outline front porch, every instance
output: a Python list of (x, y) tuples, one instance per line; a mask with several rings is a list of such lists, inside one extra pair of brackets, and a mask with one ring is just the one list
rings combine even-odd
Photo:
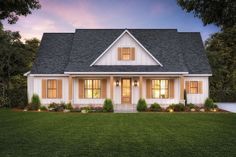
[(102, 105), (105, 99), (108, 98), (112, 100), (113, 102), (115, 112), (136, 112), (136, 107), (137, 103), (140, 98), (144, 98), (148, 105), (156, 102), (160, 104), (165, 107), (171, 104), (176, 103), (183, 102), (184, 96), (184, 77), (181, 75), (171, 75), (167, 76), (159, 75), (148, 75), (150, 76), (145, 75), (141, 76), (133, 75), (122, 75), (98, 76), (100, 75), (80, 76), (71, 75), (67, 78), (69, 79), (68, 84), (69, 101), (74, 106), (98, 105)]

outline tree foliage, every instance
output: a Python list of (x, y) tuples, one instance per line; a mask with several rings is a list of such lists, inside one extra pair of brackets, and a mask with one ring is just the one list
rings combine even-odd
[(205, 25), (210, 24), (214, 24), (222, 28), (226, 28), (233, 27), (236, 23), (236, 1), (234, 0), (177, 0), (177, 2), (182, 8), (184, 10), (187, 12), (193, 12), (195, 16), (201, 18), (204, 24)]
[(222, 32), (217, 33), (212, 36), (206, 42), (206, 47), (208, 58), (212, 68), (213, 74), (213, 75), (210, 79), (210, 89), (211, 97), (216, 101), (236, 101), (236, 25), (235, 27), (226, 29)]
[(22, 75), (26, 72), (30, 70), (33, 61), (35, 57), (35, 54), (38, 48), (39, 44), (39, 40), (35, 39), (26, 40), (25, 44), (20, 40), (20, 36), (19, 32), (5, 31), (2, 29), (0, 29), (0, 46), (1, 44), (0, 53), (0, 94), (1, 100), (4, 100), (5, 106), (9, 106), (13, 107), (18, 106), (23, 106), (27, 104), (27, 92), (26, 88), (27, 83), (26, 78)]
[(41, 6), (38, 0), (0, 0), (0, 21), (6, 19), (8, 20), (8, 23), (12, 24), (16, 23), (19, 18), (19, 16), (26, 16), (31, 13), (32, 10), (41, 8)]
[(203, 20), (204, 25), (210, 24), (214, 24), (222, 29), (221, 31), (212, 35), (206, 42), (207, 55), (212, 69), (213, 75), (210, 79), (210, 96), (216, 101), (236, 101), (236, 1), (234, 0), (177, 0), (177, 3), (187, 12), (193, 12), (195, 16)]

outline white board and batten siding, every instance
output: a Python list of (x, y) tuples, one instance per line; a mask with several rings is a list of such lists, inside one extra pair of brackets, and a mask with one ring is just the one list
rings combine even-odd
[[(68, 95), (69, 97), (69, 90), (68, 85), (69, 85), (68, 81), (68, 77), (38, 77), (28, 76), (28, 82), (27, 80), (28, 90), (28, 94), (29, 102), (33, 94), (38, 94), (41, 100), (41, 103), (46, 105), (51, 103), (53, 102), (57, 103), (64, 102), (68, 102), (69, 100)], [(44, 79), (62, 79), (62, 98), (60, 99), (42, 99), (42, 80)], [(209, 84), (208, 77), (185, 77), (185, 81), (202, 81), (202, 94), (187, 94), (187, 97), (188, 103), (193, 103), (201, 106), (209, 95)], [(142, 93), (144, 99), (145, 97), (147, 104), (150, 104), (149, 105), (156, 102), (157, 103), (161, 104), (163, 106), (175, 103), (179, 103), (180, 99), (180, 80), (179, 78), (175, 78), (174, 85), (174, 98), (172, 99), (147, 99), (146, 96), (146, 79), (143, 79), (143, 88)], [(74, 79), (73, 85), (73, 92), (72, 99), (73, 97), (72, 103), (76, 105), (80, 104), (81, 105), (94, 105), (98, 104), (99, 105), (103, 104), (104, 100), (105, 99), (80, 99), (79, 96), (79, 86), (78, 79)], [(114, 81), (113, 86), (113, 100), (114, 104), (121, 104), (121, 85), (117, 86), (115, 84), (115, 80), (119, 80), (120, 84), (121, 83), (121, 79), (117, 77)], [(139, 95), (139, 86), (133, 86), (133, 85), (135, 78), (132, 78), (132, 87), (131, 92), (132, 90), (132, 96), (131, 101), (132, 99), (132, 104), (137, 104), (138, 101), (140, 96)], [(106, 88), (107, 94), (107, 98), (110, 98), (110, 81), (111, 80), (107, 79), (107, 84)]]
[(196, 104), (199, 105), (203, 105), (205, 101), (209, 96), (209, 77), (185, 77), (185, 81), (202, 81), (202, 94), (187, 94), (187, 102), (190, 103)]
[[(68, 87), (68, 77), (36, 77), (28, 76), (28, 100), (30, 103), (30, 100), (33, 94), (37, 94), (40, 98), (42, 104), (47, 105), (53, 102), (57, 103), (64, 102), (68, 102), (68, 92), (69, 94)], [(42, 99), (42, 80), (45, 79), (61, 79), (62, 81), (62, 98), (48, 99)]]
[[(74, 106), (83, 105), (81, 106), (86, 105), (84, 106), (91, 105), (101, 105), (103, 104), (105, 99), (90, 99), (82, 98), (84, 99), (79, 98), (79, 81), (78, 79), (74, 79), (73, 85), (74, 83), (73, 93), (73, 97), (72, 95), (73, 101), (72, 99)], [(106, 90), (107, 92), (107, 98), (111, 97), (110, 96), (110, 82), (108, 78), (107, 80)]]
[(146, 90), (146, 79), (143, 80), (143, 93), (142, 93), (144, 98), (145, 98), (147, 103), (149, 106), (154, 103), (158, 103), (159, 104), (163, 107), (167, 107), (168, 105), (173, 104), (179, 103), (180, 99), (180, 80), (179, 78), (175, 78), (174, 81), (174, 98), (170, 99), (153, 99), (147, 98), (146, 93), (147, 95)]
[[(139, 99), (139, 88), (138, 86), (134, 86), (134, 80), (138, 80), (135, 78), (131, 78), (131, 104), (137, 104), (137, 103)], [(118, 80), (120, 84), (118, 85), (120, 86), (114, 86), (113, 88), (114, 94), (113, 93), (114, 97), (113, 101), (114, 103), (115, 104), (121, 104), (121, 78), (115, 78), (115, 80)]]
[[(142, 48), (129, 34), (125, 33), (109, 50), (96, 62), (95, 65), (158, 65), (158, 63)], [(126, 61), (118, 60), (118, 48), (120, 47), (134, 47), (135, 49), (135, 60), (130, 60)]]

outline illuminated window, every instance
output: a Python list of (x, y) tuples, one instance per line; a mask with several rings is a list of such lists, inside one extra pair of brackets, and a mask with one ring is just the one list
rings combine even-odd
[(198, 92), (198, 81), (190, 81), (190, 94), (197, 94)]
[(128, 47), (124, 47), (119, 49), (121, 50), (120, 53), (121, 57), (119, 58), (122, 60), (134, 60), (134, 48)]
[(100, 98), (101, 96), (101, 81), (99, 80), (85, 80), (85, 86), (84, 90), (85, 94), (84, 93), (85, 97), (86, 98)]
[(57, 98), (57, 81), (55, 80), (47, 80), (47, 98)]
[(168, 98), (169, 96), (169, 81), (167, 80), (152, 80), (152, 98)]

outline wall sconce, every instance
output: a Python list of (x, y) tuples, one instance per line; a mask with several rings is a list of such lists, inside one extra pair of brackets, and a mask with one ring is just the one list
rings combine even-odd
[(134, 86), (137, 87), (137, 80), (134, 80)]
[(119, 86), (119, 80), (116, 80), (116, 86)]

